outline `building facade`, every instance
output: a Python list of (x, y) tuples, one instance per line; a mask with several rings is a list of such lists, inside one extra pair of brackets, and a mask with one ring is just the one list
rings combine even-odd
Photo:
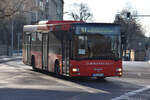
[[(0, 17), (3, 15), (11, 15), (11, 16), (0, 19), (1, 23), (0, 24), (0, 36), (1, 34), (0, 41), (0, 48), (4, 48), (1, 50), (0, 51), (0, 55), (9, 55), (9, 51), (10, 52), (12, 53), (14, 50), (18, 50), (22, 48), (22, 38), (23, 26), (26, 24), (35, 24), (42, 20), (63, 20), (63, 9), (64, 1), (62, 0), (5, 0), (5, 2), (1, 1), (0, 4)], [(6, 9), (1, 9), (4, 8)]]
[(45, 20), (63, 20), (63, 9), (64, 1), (62, 0), (27, 0), (23, 7), (23, 10), (26, 11), (25, 14), (25, 16), (27, 20), (27, 24), (34, 24), (38, 22), (38, 21)]
[(146, 51), (146, 37), (136, 35), (136, 37), (132, 38), (129, 40), (131, 42), (128, 42), (126, 53), (126, 60), (137, 61), (145, 61), (146, 59), (146, 54), (147, 56)]

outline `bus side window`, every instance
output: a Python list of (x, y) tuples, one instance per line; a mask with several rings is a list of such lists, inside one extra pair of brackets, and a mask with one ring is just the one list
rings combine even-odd
[(36, 32), (33, 32), (32, 35), (32, 40), (33, 42), (36, 41)]
[(50, 53), (53, 52), (53, 33), (51, 31), (49, 34), (49, 51)]
[(42, 33), (38, 32), (37, 33), (36, 38), (37, 36), (36, 41), (37, 51), (41, 51), (42, 49), (41, 45), (42, 47)]
[(38, 50), (35, 48), (37, 47), (36, 44), (36, 32), (32, 32), (31, 35), (31, 49), (34, 51)]
[(26, 36), (31, 33), (30, 32), (25, 32), (24, 37), (24, 44), (30, 44), (28, 42), (30, 41), (27, 39), (30, 39)]
[(24, 32), (23, 35), (23, 44), (26, 44), (26, 32)]
[(61, 33), (59, 32), (54, 32), (53, 35), (54, 33), (54, 38), (53, 36), (54, 42), (53, 41), (54, 44), (53, 45), (55, 53), (57, 54), (61, 54), (61, 35), (60, 37)]

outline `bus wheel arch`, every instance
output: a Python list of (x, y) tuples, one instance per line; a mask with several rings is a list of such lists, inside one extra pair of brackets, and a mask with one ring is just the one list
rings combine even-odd
[(36, 71), (36, 68), (35, 59), (34, 55), (32, 55), (31, 60), (31, 65), (33, 70)]
[(57, 58), (55, 61), (54, 67), (54, 71), (56, 74), (60, 74), (60, 70), (59, 61)]

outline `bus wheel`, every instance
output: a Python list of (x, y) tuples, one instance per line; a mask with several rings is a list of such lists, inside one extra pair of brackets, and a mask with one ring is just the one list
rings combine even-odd
[(32, 68), (34, 71), (38, 71), (37, 70), (35, 66), (35, 60), (33, 56), (32, 58)]
[(55, 62), (55, 66), (54, 70), (57, 75), (60, 74), (60, 70), (59, 61), (57, 59)]

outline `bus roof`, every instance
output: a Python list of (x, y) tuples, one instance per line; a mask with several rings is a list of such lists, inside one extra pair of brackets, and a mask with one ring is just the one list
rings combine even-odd
[(46, 32), (51, 31), (55, 31), (59, 30), (66, 31), (70, 29), (71, 27), (71, 25), (79, 25), (80, 26), (81, 25), (86, 26), (90, 25), (95, 26), (119, 26), (119, 24), (109, 23), (85, 23), (81, 21), (41, 21), (37, 24), (39, 25), (25, 25), (24, 27), (24, 31), (29, 31), (27, 32), (33, 31), (31, 32), (38, 31), (48, 31)]
[(66, 24), (79, 23), (85, 23), (82, 21), (77, 21), (67, 20), (63, 21), (53, 20), (49, 20), (47, 21), (41, 21), (38, 23), (39, 25), (46, 24)]
[(101, 26), (121, 26), (119, 24), (113, 23), (73, 23), (73, 25), (91, 25), (96, 26), (94, 25), (98, 26), (96, 25)]
[(72, 21), (66, 20), (68, 21), (60, 21), (55, 20), (51, 21), (41, 21), (37, 24), (39, 25), (25, 25), (24, 27), (24, 31), (30, 31), (28, 32), (33, 31), (55, 31), (53, 30), (58, 29), (58, 25), (60, 30), (61, 27), (61, 30), (68, 30), (70, 28), (70, 24), (77, 23), (85, 23), (82, 21)]

